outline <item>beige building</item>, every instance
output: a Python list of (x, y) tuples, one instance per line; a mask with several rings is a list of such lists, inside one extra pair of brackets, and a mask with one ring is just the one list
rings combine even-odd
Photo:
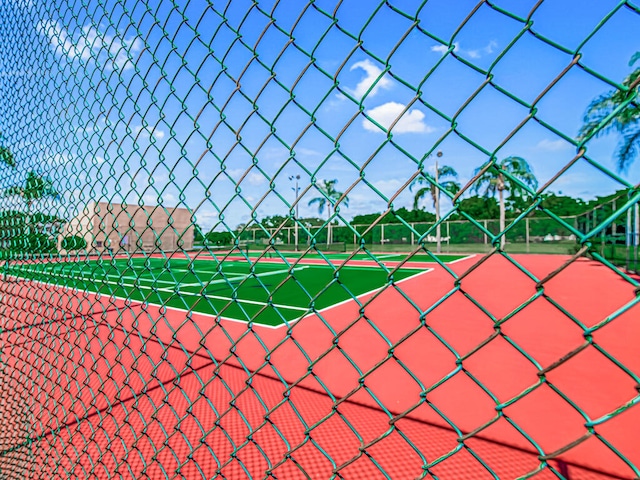
[(114, 204), (103, 202), (90, 202), (77, 217), (68, 222), (60, 238), (72, 235), (84, 237), (88, 251), (136, 252), (143, 251), (147, 252), (160, 251), (168, 252), (178, 250), (189, 250), (193, 248), (194, 232), (191, 213), (186, 208), (169, 208), (161, 206), (146, 206)]

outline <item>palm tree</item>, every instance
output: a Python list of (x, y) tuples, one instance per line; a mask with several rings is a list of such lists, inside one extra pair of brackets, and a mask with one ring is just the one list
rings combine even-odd
[[(460, 190), (460, 184), (451, 180), (441, 181), (442, 178), (450, 177), (457, 178), (458, 175), (455, 169), (449, 166), (443, 166), (438, 168), (437, 175), (438, 180), (436, 181), (434, 177), (428, 174), (422, 173), (416, 179), (415, 178), (409, 187), (411, 191), (416, 185), (427, 185), (418, 190), (414, 197), (413, 209), (418, 209), (419, 202), (428, 194), (430, 194), (435, 208), (437, 200), (437, 193), (442, 189), (446, 190), (454, 194)], [(435, 187), (437, 182), (440, 188)]]
[(309, 206), (316, 204), (318, 205), (318, 213), (322, 216), (326, 204), (327, 209), (328, 226), (327, 237), (327, 246), (332, 242), (331, 221), (331, 208), (341, 199), (345, 207), (348, 207), (349, 201), (348, 197), (335, 189), (337, 179), (332, 180), (323, 180), (320, 185), (316, 185), (321, 194), (319, 197), (314, 198), (308, 202)]
[[(579, 132), (579, 140), (583, 140), (592, 135), (596, 137), (615, 131), (621, 134), (622, 138), (618, 144), (616, 156), (618, 171), (622, 172), (626, 171), (640, 149), (640, 106), (634, 98), (640, 83), (640, 68), (636, 68), (631, 74), (626, 77), (622, 83), (623, 88), (607, 92), (594, 99), (588, 107), (584, 117), (584, 123)], [(636, 52), (631, 58), (629, 63), (630, 67), (640, 60), (640, 52)], [(613, 116), (603, 123), (612, 113)]]
[[(414, 197), (413, 209), (417, 210), (420, 202), (427, 194), (431, 195), (436, 215), (436, 223), (441, 219), (440, 211), (440, 206), (439, 197), (441, 188), (454, 194), (460, 190), (460, 184), (452, 180), (441, 181), (442, 178), (450, 177), (457, 178), (458, 174), (453, 167), (447, 166), (438, 167), (436, 161), (436, 173), (435, 177), (423, 172), (417, 178), (413, 180), (409, 187), (410, 191), (417, 185), (425, 185), (417, 191)], [(440, 224), (436, 225), (436, 252), (440, 254), (441, 248), (441, 239)], [(438, 157), (442, 156), (440, 151)]]
[[(504, 191), (507, 190), (513, 195), (522, 195), (523, 191), (522, 184), (536, 190), (538, 184), (537, 180), (526, 160), (520, 157), (514, 156), (510, 156), (492, 165), (480, 176), (475, 185), (474, 190), (477, 193), (484, 188), (484, 197), (494, 197), (497, 192), (499, 197), (500, 217), (500, 230), (502, 233), (505, 229), (505, 208)], [(500, 247), (504, 249), (505, 243), (505, 236), (503, 235), (500, 241)], [(474, 175), (477, 175), (481, 170), (480, 168), (475, 170)], [(520, 183), (513, 180), (512, 178), (518, 179)]]

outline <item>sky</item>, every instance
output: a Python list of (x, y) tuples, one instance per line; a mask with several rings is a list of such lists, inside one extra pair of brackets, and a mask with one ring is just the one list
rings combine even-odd
[[(2, 185), (17, 183), (33, 168), (52, 179), (61, 197), (45, 201), (62, 216), (70, 218), (89, 200), (188, 207), (204, 229), (225, 230), (270, 215), (291, 213), (296, 197), (294, 178), (299, 175), (299, 216), (318, 216), (317, 206), (309, 206), (321, 181), (337, 179), (337, 189), (348, 194), (348, 205), (339, 206), (340, 221), (390, 208), (412, 207), (414, 193), (407, 186), (421, 170), (433, 174), (438, 151), (440, 164), (453, 166), (463, 187), (485, 162), (514, 155), (526, 158), (544, 191), (592, 199), (640, 182), (640, 162), (617, 173), (614, 151), (619, 138), (613, 134), (587, 142), (587, 153), (556, 179), (556, 173), (576, 157), (576, 139), (587, 106), (594, 98), (615, 88), (632, 70), (628, 61), (639, 48), (640, 10), (631, 3), (608, 0), (544, 0), (498, 0), (487, 2), (460, 0), (317, 0), (219, 1), (161, 2), (110, 0), (79, 2), (4, 0), (0, 6), (2, 18), (0, 73), (2, 142), (14, 151), (19, 164), (15, 172), (1, 166)], [(4, 206), (20, 207), (20, 199), (8, 199)], [(443, 197), (442, 211), (452, 210), (452, 203)], [(420, 206), (433, 211), (431, 200), (425, 199)]]

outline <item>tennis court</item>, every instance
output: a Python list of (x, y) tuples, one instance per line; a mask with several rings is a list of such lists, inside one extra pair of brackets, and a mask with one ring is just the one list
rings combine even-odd
[[(30, 468), (67, 469), (75, 475), (109, 476), (120, 469), (126, 454), (129, 476), (154, 478), (176, 474), (249, 478), (262, 477), (265, 471), (289, 478), (327, 478), (332, 475), (417, 478), (428, 463), (430, 474), (450, 477), (463, 470), (474, 478), (516, 478), (534, 471), (557, 472), (570, 479), (629, 478), (638, 457), (634, 439), (640, 420), (636, 412), (638, 363), (633, 338), (640, 339), (637, 323), (638, 300), (632, 287), (595, 262), (574, 260), (557, 276), (553, 274), (568, 258), (564, 256), (524, 256), (469, 257), (444, 266), (434, 262), (428, 270), (398, 268), (402, 279), (383, 285), (349, 280), (348, 288), (364, 291), (356, 300), (340, 302), (335, 294), (330, 305), (305, 316), (304, 320), (279, 328), (203, 313), (112, 295), (118, 280), (91, 287), (88, 278), (69, 286), (72, 265), (52, 264), (16, 265), (24, 280), (2, 284), (7, 363), (4, 376), (22, 402), (15, 415), (7, 431), (14, 434), (29, 426), (39, 446), (29, 443), (12, 452), (19, 459), (30, 458)], [(138, 259), (123, 277), (176, 275), (172, 288), (181, 288), (180, 281), (191, 281), (183, 260), (176, 261), (177, 274), (160, 259)], [(264, 283), (271, 277), (247, 277), (247, 261), (226, 261), (222, 268), (246, 282)], [(254, 275), (279, 272), (285, 264), (275, 259), (254, 263)], [(353, 268), (345, 271), (356, 278), (373, 273)], [(324, 276), (326, 267), (301, 269)], [(97, 279), (105, 267), (93, 259)], [(56, 458), (65, 458), (65, 468), (50, 463)], [(198, 270), (213, 277), (217, 267)], [(296, 262), (286, 268), (295, 270), (307, 266)], [(99, 437), (92, 433), (96, 421), (101, 428)], [(606, 291), (606, 302), (592, 294)], [(353, 458), (353, 448), (367, 452)], [(129, 262), (107, 261), (123, 268)], [(65, 378), (63, 389), (51, 388)], [(97, 454), (103, 461), (93, 466)]]
[(232, 251), (205, 252), (190, 259), (181, 253), (171, 257), (98, 258), (81, 262), (6, 263), (3, 270), (5, 277), (17, 281), (29, 280), (99, 294), (223, 317), (227, 319), (254, 323), (276, 327), (295, 321), (310, 313), (322, 310), (375, 291), (390, 282), (398, 282), (429, 272), (429, 265), (465, 258), (461, 256), (416, 255), (409, 258), (400, 254), (383, 254), (377, 257), (373, 254), (333, 254), (284, 252), (240, 255)]

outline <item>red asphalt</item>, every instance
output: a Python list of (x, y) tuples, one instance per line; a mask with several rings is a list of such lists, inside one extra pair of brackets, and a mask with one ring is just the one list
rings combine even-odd
[[(35, 478), (73, 475), (82, 478), (106, 478), (117, 472), (126, 478), (252, 478), (320, 478), (432, 478), (516, 478), (539, 471), (534, 478), (557, 478), (560, 473), (573, 479), (635, 478), (640, 467), (640, 413), (638, 388), (640, 329), (638, 299), (633, 285), (599, 263), (579, 258), (540, 286), (518, 268), (518, 264), (540, 281), (568, 260), (566, 256), (512, 255), (511, 261), (496, 254), (488, 258), (477, 256), (448, 266), (459, 276), (473, 268), (459, 283), (442, 266), (379, 291), (308, 316), (291, 326), (276, 329), (54, 287), (23, 282), (2, 284), (0, 345), (4, 367), (0, 373), (5, 434), (0, 435), (0, 451), (29, 436), (37, 442), (0, 456), (0, 470)], [(589, 336), (583, 331), (607, 319), (611, 320)]]

